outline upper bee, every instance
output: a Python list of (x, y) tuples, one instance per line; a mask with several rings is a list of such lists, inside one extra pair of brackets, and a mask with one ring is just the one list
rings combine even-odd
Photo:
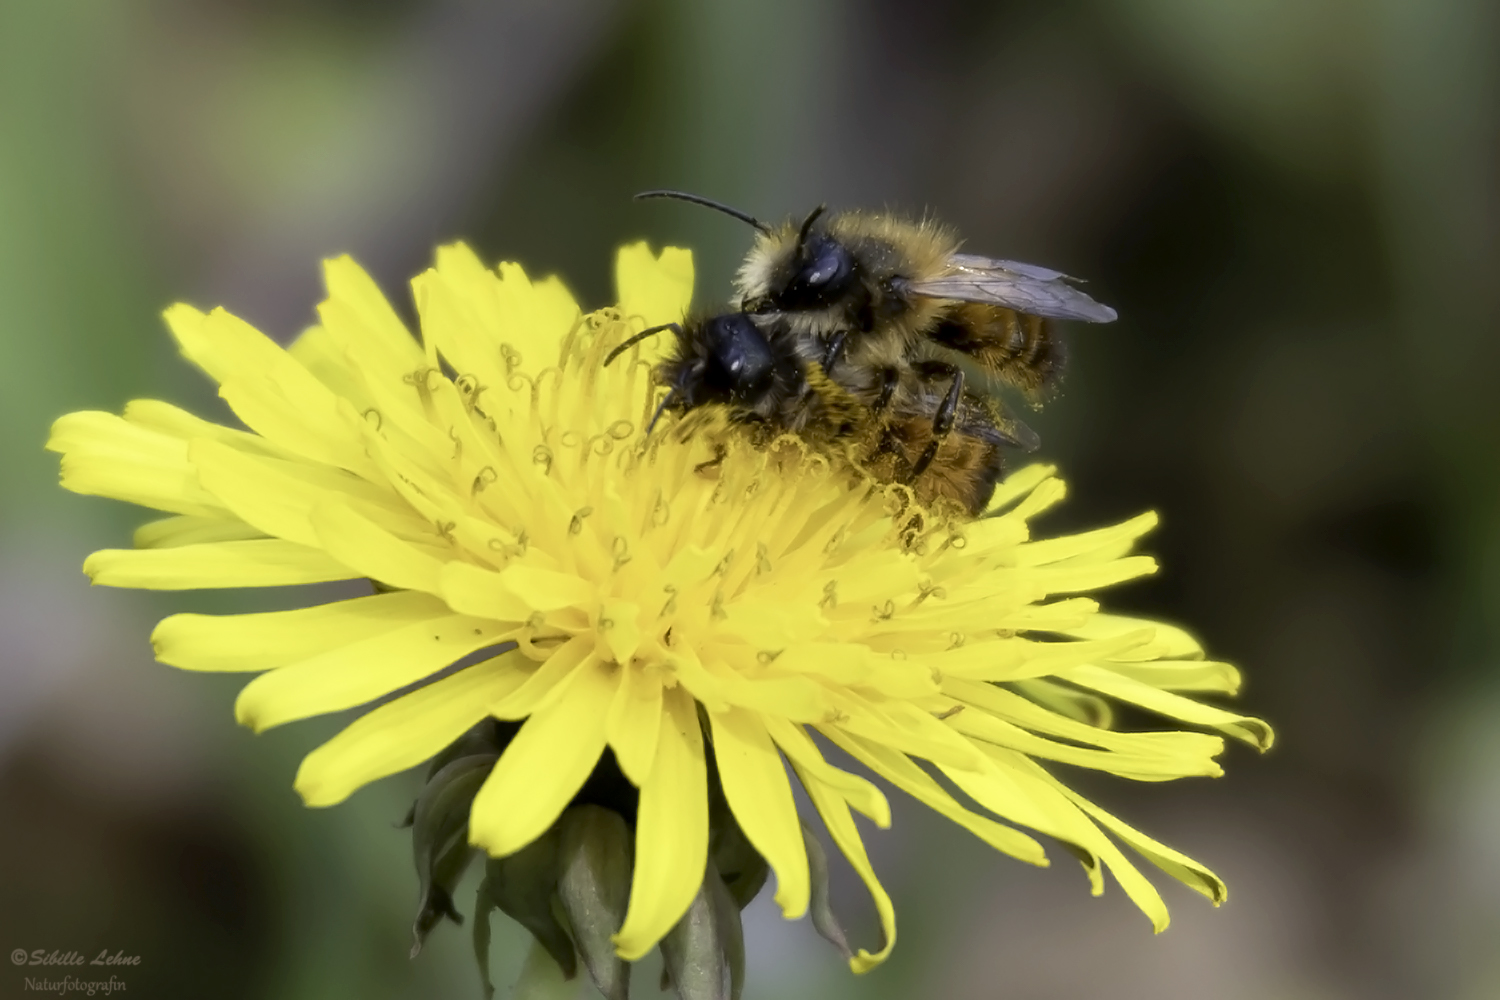
[(836, 309), (844, 321), (866, 330), (885, 319), (902, 319), (905, 311), (922, 311), (922, 299), (986, 303), (1041, 317), (1109, 323), (1116, 318), (1115, 310), (1099, 303), (1076, 287), (1076, 280), (1061, 272), (1018, 262), (959, 252), (960, 241), (949, 228), (929, 219), (913, 221), (892, 214), (855, 211), (829, 214), (820, 206), (799, 223), (790, 220), (774, 228), (756, 224), (761, 231), (739, 271), (735, 284), (743, 307), (805, 314)]

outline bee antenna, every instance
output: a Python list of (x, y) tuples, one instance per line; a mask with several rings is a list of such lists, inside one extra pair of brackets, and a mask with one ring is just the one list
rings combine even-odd
[(660, 332), (670, 329), (680, 337), (682, 328), (676, 323), (669, 323), (648, 328), (628, 338), (609, 352), (603, 362), (603, 366), (607, 366), (617, 357), (630, 347)]
[(737, 219), (751, 226), (763, 234), (769, 235), (770, 231), (769, 227), (749, 214), (708, 198), (680, 191), (660, 189), (644, 191), (634, 195), (634, 200), (641, 200), (657, 198), (667, 198), (686, 202), (710, 208)]
[(813, 224), (827, 209), (827, 205), (821, 205), (812, 211), (803, 223), (799, 231), (796, 247), (799, 254), (804, 246)]
[(649, 436), (653, 430), (655, 425), (662, 415), (675, 400), (678, 396), (678, 391), (676, 387), (673, 387), (662, 401), (656, 410), (647, 428), (647, 435)]

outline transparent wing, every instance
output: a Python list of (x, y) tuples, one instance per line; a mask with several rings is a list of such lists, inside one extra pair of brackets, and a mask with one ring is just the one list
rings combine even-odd
[(996, 304), (1031, 315), (1103, 323), (1112, 322), (1118, 317), (1115, 310), (1096, 301), (1069, 283), (1077, 280), (1057, 271), (1033, 265), (968, 254), (954, 254), (949, 259), (949, 271), (935, 278), (907, 283), (907, 290), (912, 294), (940, 298)]
[(1031, 428), (1019, 420), (1013, 418), (1001, 417), (995, 421), (996, 430), (1004, 441), (1027, 452), (1034, 452), (1038, 450), (1041, 443), (1039, 435)]
[(1029, 278), (1045, 282), (1059, 280), (1076, 282), (1080, 280), (1058, 271), (1038, 266), (1013, 261), (988, 258), (981, 255), (955, 253), (949, 257), (950, 266), (969, 270), (982, 271), (1001, 269)]

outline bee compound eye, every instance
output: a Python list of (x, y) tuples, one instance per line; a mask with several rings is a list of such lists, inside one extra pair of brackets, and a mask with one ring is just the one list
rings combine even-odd
[(804, 274), (804, 280), (811, 286), (823, 286), (833, 281), (848, 270), (848, 255), (842, 246), (833, 241), (820, 241)]
[(707, 353), (700, 379), (702, 392), (708, 398), (741, 402), (758, 397), (766, 389), (774, 364), (770, 346), (764, 335), (744, 313), (736, 313), (714, 318), (704, 328)]
[(854, 272), (854, 263), (849, 251), (838, 241), (826, 236), (809, 241), (795, 271), (779, 302), (782, 307), (796, 309), (822, 306), (846, 293)]

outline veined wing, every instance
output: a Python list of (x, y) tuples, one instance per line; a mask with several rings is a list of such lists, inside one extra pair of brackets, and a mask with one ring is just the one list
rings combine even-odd
[(954, 254), (949, 259), (949, 271), (929, 280), (907, 282), (906, 289), (910, 294), (939, 298), (996, 304), (1030, 315), (1103, 323), (1112, 322), (1118, 317), (1115, 310), (1096, 301), (1070, 283), (1077, 280), (1057, 271), (1033, 265), (969, 254)]

